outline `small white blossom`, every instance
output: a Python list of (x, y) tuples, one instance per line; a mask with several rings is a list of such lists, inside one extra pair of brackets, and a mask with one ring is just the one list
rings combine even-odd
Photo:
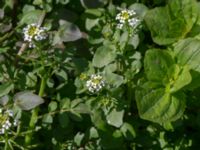
[(117, 14), (116, 19), (119, 23), (117, 24), (117, 28), (122, 29), (125, 24), (126, 26), (126, 24), (131, 27), (133, 27), (133, 29), (135, 29), (140, 25), (141, 21), (136, 15), (136, 12), (133, 10), (122, 10), (121, 12)]
[(9, 120), (6, 120), (4, 124), (2, 125), (2, 129), (3, 128), (7, 130), (8, 130), (12, 125)]
[(86, 86), (90, 92), (95, 93), (100, 91), (105, 85), (105, 81), (104, 81), (102, 76), (100, 75), (92, 74), (89, 80), (86, 81)]
[(46, 29), (45, 27), (40, 27), (36, 24), (29, 24), (31, 25), (27, 25), (23, 30), (24, 37), (24, 41), (25, 41), (29, 42), (29, 46), (30, 48), (34, 48), (35, 46), (34, 41), (39, 41), (43, 40), (47, 38)]
[(3, 128), (1, 128), (0, 131), (0, 135), (5, 133), (5, 129)]
[(14, 119), (13, 125), (16, 127), (17, 126), (19, 121), (16, 119)]
[(0, 135), (5, 133), (6, 132), (10, 133), (8, 132), (10, 131), (12, 127), (14, 127), (18, 125), (18, 120), (14, 118), (14, 112), (11, 110), (5, 110), (1, 109), (0, 118)]
[(14, 115), (14, 112), (11, 110), (7, 110), (6, 113), (11, 117), (15, 116)]

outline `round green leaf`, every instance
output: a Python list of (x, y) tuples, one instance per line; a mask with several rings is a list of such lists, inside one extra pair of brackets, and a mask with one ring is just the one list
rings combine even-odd
[(187, 34), (192, 28), (197, 19), (197, 4), (195, 0), (170, 0), (167, 6), (163, 7), (158, 7), (148, 11), (145, 16), (145, 21), (151, 33), (154, 42), (160, 45), (164, 45), (171, 44), (185, 37)]
[(93, 65), (96, 67), (100, 68), (104, 66), (109, 64), (110, 63), (115, 60), (116, 56), (116, 52), (115, 54), (112, 49), (108, 47), (104, 46), (100, 47), (96, 50), (96, 51), (93, 58)]
[(32, 10), (30, 11), (25, 13), (22, 17), (20, 21), (20, 24), (27, 24), (38, 23), (39, 19), (43, 13), (43, 11), (39, 10)]
[(113, 109), (112, 111), (108, 113), (106, 117), (108, 124), (112, 125), (116, 127), (120, 127), (123, 123), (124, 110), (119, 110)]
[(0, 97), (1, 97), (9, 93), (14, 87), (15, 86), (11, 83), (7, 82), (7, 83), (0, 85)]
[(200, 44), (200, 40), (192, 38), (188, 38), (183, 40), (182, 40), (177, 43), (174, 45), (174, 49), (175, 55), (177, 58), (178, 63), (183, 66), (186, 65), (190, 66), (188, 67), (195, 71), (200, 72)]
[(123, 124), (120, 130), (121, 130), (122, 133), (126, 138), (127, 139), (131, 140), (136, 137), (136, 134), (134, 129), (132, 125), (128, 123), (124, 122), (126, 123), (123, 123)]
[(148, 79), (148, 80), (157, 81), (161, 81), (166, 77), (167, 77), (168, 68), (174, 63), (174, 61), (168, 52), (163, 50), (155, 49), (151, 49), (146, 52), (144, 60), (144, 67), (146, 75)]
[(37, 95), (32, 93), (33, 92), (27, 91), (22, 91), (24, 92), (20, 92), (16, 94), (15, 95), (13, 99), (16, 105), (20, 107), (23, 110), (30, 110), (38, 106), (43, 103), (44, 103), (44, 101), (41, 97)]
[(159, 123), (162, 123), (174, 121), (180, 118), (182, 115), (185, 109), (185, 98), (183, 94), (182, 93), (178, 93), (172, 94), (168, 93), (164, 88), (154, 87), (153, 86), (151, 82), (146, 82), (137, 89), (136, 94), (136, 100), (139, 113), (140, 117), (147, 120)]

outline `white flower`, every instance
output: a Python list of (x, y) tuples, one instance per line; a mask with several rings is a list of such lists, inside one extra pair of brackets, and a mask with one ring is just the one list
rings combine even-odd
[(16, 119), (14, 119), (13, 125), (16, 126), (17, 126), (19, 121)]
[(118, 21), (117, 28), (122, 29), (125, 24), (127, 24), (129, 26), (134, 28), (135, 29), (140, 25), (141, 21), (141, 19), (140, 21), (136, 15), (136, 12), (134, 10), (130, 10), (124, 9), (126, 10), (123, 10), (119, 13), (116, 15), (116, 20)]
[(9, 120), (6, 120), (4, 124), (2, 125), (2, 129), (3, 128), (7, 130), (8, 130), (12, 125)]
[(119, 23), (118, 25), (117, 23), (117, 28), (120, 29), (124, 28), (123, 27), (123, 24)]
[(46, 29), (45, 27), (39, 27), (38, 25), (34, 24), (29, 24), (31, 25), (27, 25), (23, 30), (24, 37), (24, 41), (25, 41), (29, 42), (29, 46), (30, 48), (34, 48), (35, 46), (36, 45), (32, 42), (36, 41), (40, 41), (43, 40), (47, 38)]
[(14, 115), (14, 112), (11, 110), (7, 110), (6, 113), (11, 117), (15, 116)]
[(0, 120), (0, 135), (5, 133), (5, 132), (9, 133), (9, 132), (12, 128), (13, 127), (17, 126), (18, 124), (18, 119), (17, 121), (14, 117), (14, 113), (13, 111), (8, 109), (9, 110), (5, 110), (1, 109)]
[(0, 135), (5, 133), (5, 129), (3, 128), (1, 129), (0, 130)]
[(100, 91), (105, 85), (105, 81), (104, 81), (102, 76), (100, 75), (98, 75), (92, 74), (89, 80), (86, 81), (86, 86), (90, 92), (95, 93)]

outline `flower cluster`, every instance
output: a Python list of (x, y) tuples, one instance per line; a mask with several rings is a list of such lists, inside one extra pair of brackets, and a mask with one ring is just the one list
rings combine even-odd
[(86, 86), (90, 92), (95, 93), (100, 91), (105, 85), (105, 81), (104, 81), (102, 76), (100, 75), (92, 74), (89, 80), (86, 81)]
[(140, 24), (141, 24), (141, 20), (136, 16), (136, 12), (133, 10), (122, 10), (121, 12), (117, 14), (116, 19), (119, 23), (117, 24), (117, 28), (122, 29), (124, 25), (127, 25), (133, 28), (133, 29), (137, 29)]
[(5, 132), (9, 130), (13, 127), (17, 126), (18, 124), (18, 120), (14, 118), (14, 114), (12, 110), (4, 110), (0, 108), (0, 135), (5, 133)]
[(24, 42), (25, 41), (29, 42), (29, 46), (30, 48), (34, 48), (35, 46), (34, 41), (39, 41), (43, 40), (47, 38), (46, 29), (45, 27), (40, 27), (36, 24), (31, 24), (27, 26), (23, 29), (24, 38)]

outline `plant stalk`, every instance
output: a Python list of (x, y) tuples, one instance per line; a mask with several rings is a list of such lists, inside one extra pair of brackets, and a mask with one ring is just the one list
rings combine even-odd
[[(27, 130), (32, 130), (30, 131), (34, 130), (35, 126), (37, 122), (38, 118), (39, 107), (37, 107), (33, 109), (32, 112), (31, 118), (29, 124), (29, 129)], [(42, 77), (40, 86), (39, 95), (41, 98), (44, 94), (44, 93), (46, 85), (46, 79), (47, 81), (46, 77)], [(25, 145), (30, 145), (32, 139), (33, 133), (34, 132), (31, 132), (25, 136)]]

